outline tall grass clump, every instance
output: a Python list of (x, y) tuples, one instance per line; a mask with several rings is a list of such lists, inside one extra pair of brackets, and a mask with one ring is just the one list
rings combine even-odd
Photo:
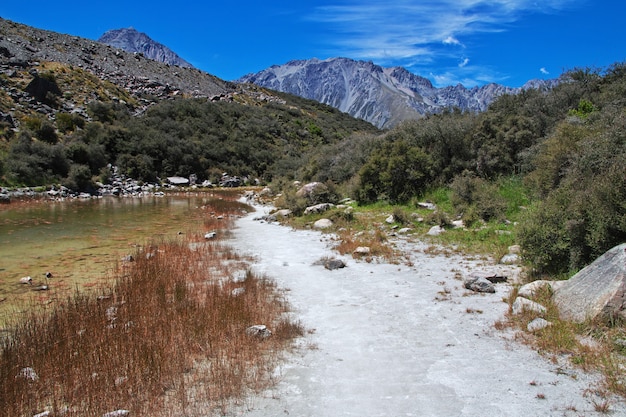
[[(303, 334), (301, 324), (292, 322), (287, 314), (288, 306), (273, 282), (246, 270), (245, 263), (220, 244), (196, 239), (192, 241), (170, 242), (150, 246), (150, 253), (137, 251), (134, 262), (119, 264), (114, 285), (96, 296), (78, 292), (48, 312), (35, 306), (25, 318), (16, 320), (9, 335), (2, 340), (0, 347), (0, 414), (9, 416), (30, 416), (47, 411), (53, 415), (82, 416), (99, 416), (115, 410), (129, 410), (131, 415), (172, 416), (211, 413), (215, 407), (223, 411), (234, 399), (243, 397), (248, 391), (262, 388), (268, 384), (280, 352), (292, 338)], [(246, 329), (262, 323), (275, 332), (265, 339), (249, 335)]]

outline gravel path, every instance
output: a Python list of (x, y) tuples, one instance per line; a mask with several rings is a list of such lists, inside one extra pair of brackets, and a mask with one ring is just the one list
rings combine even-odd
[[(232, 246), (241, 253), (254, 256), (253, 269), (274, 279), (286, 292), (296, 315), (311, 332), (299, 341), (298, 347), (276, 371), (278, 382), (274, 388), (246, 401), (245, 405), (233, 411), (233, 415), (262, 416), (580, 416), (607, 415), (595, 412), (595, 404), (605, 401), (590, 393), (596, 382), (595, 377), (550, 360), (514, 340), (512, 332), (495, 330), (494, 323), (503, 318), (508, 306), (504, 301), (511, 287), (498, 283), (496, 294), (480, 295), (465, 290), (459, 277), (475, 269), (491, 271), (498, 267), (479, 260), (470, 260), (457, 255), (427, 255), (424, 244), (398, 241), (410, 261), (401, 264), (369, 263), (339, 256), (333, 250), (330, 236), (311, 231), (295, 231), (287, 227), (253, 220), (258, 212), (240, 220), (233, 232)], [(314, 263), (324, 256), (336, 256), (347, 262), (347, 268), (331, 271)], [(624, 404), (613, 400), (611, 404), (612, 415), (626, 415)], [(502, 273), (513, 276), (518, 272), (514, 267), (499, 266)]]

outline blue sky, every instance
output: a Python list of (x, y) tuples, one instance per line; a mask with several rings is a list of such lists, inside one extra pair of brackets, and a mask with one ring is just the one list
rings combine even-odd
[(142, 0), (76, 1), (59, 0), (53, 1), (29, 0), (28, 2), (8, 1), (0, 6), (0, 17), (40, 28), (97, 40), (106, 30), (133, 27), (170, 48), (197, 67), (228, 81), (294, 59), (341, 57), (371, 61), (382, 66), (402, 66), (414, 73), (426, 77), (439, 87), (460, 83), (468, 87), (495, 82), (515, 88), (534, 78), (556, 78), (564, 71), (576, 68), (604, 69), (612, 64), (626, 62), (626, 0), (371, 0), (269, 1), (231, 0), (227, 2)]

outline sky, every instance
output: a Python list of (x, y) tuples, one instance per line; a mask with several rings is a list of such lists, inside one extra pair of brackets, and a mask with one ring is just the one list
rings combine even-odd
[(225, 80), (230, 80), (296, 59), (343, 57), (371, 62), (384, 67), (401, 66), (416, 74), (427, 78), (437, 87), (460, 84), (470, 88), (494, 82), (512, 87), (519, 87), (529, 80), (556, 78), (566, 71), (574, 69), (604, 70), (613, 64), (626, 62), (626, 0), (620, 0), (320, 0), (242, 0), (216, 1), (110, 0), (106, 1), (30, 0), (4, 2), (0, 7), (0, 17), (39, 28), (96, 40), (107, 30), (132, 27), (168, 47), (196, 67)]

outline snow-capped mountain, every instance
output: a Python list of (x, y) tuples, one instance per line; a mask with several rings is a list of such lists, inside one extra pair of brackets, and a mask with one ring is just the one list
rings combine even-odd
[(315, 59), (291, 61), (283, 65), (276, 65), (255, 74), (249, 74), (236, 81), (245, 82), (315, 100), (332, 106), (355, 117), (363, 119), (381, 128), (389, 128), (404, 120), (419, 118), (426, 114), (437, 113), (445, 109), (458, 108), (471, 111), (484, 111), (497, 96), (508, 93), (515, 94), (522, 89), (493, 84), (468, 89), (461, 85), (437, 88), (426, 78), (413, 74), (401, 67), (384, 68), (371, 62), (357, 61), (345, 58), (333, 58), (325, 60)]
[(133, 28), (124, 28), (122, 29), (110, 30), (104, 33), (97, 41), (132, 53), (134, 52), (143, 54), (146, 58), (172, 65), (189, 68), (194, 68), (191, 64), (187, 62), (166, 46), (153, 40), (144, 33), (138, 31)]

